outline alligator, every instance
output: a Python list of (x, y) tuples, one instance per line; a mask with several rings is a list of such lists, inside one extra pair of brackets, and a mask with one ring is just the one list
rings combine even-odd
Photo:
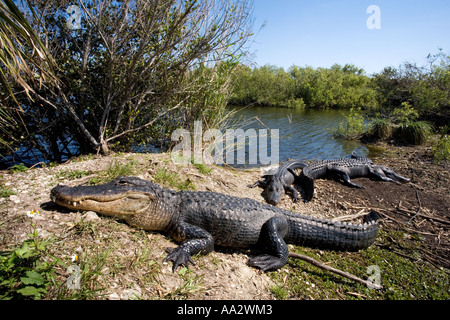
[(374, 242), (377, 235), (379, 214), (373, 211), (365, 216), (361, 224), (352, 224), (331, 221), (296, 213), (246, 198), (240, 198), (219, 193), (203, 191), (175, 191), (163, 188), (152, 182), (135, 177), (125, 177), (121, 176), (108, 183), (94, 186), (81, 185), (72, 187), (59, 185), (51, 189), (51, 200), (57, 204), (73, 210), (90, 210), (123, 220), (130, 225), (142, 229), (165, 232), (181, 245), (171, 250), (165, 260), (173, 262), (173, 272), (180, 266), (189, 267), (189, 263), (195, 264), (191, 257), (196, 254), (206, 254), (214, 250), (214, 245), (239, 249), (262, 249), (264, 254), (257, 255), (249, 260), (248, 264), (263, 271), (279, 269), (287, 263), (289, 253), (286, 243), (329, 249), (354, 251), (366, 248)]
[(299, 199), (298, 192), (291, 185), (295, 182), (297, 175), (293, 171), (293, 170), (307, 166), (307, 163), (297, 160), (289, 160), (284, 163), (278, 168), (276, 173), (272, 174), (267, 174), (263, 176), (264, 180), (259, 180), (252, 184), (248, 185), (249, 189), (258, 186), (263, 187), (267, 202), (273, 205), (277, 205), (280, 202), (284, 192), (290, 192), (292, 195), (293, 202), (295, 202)]
[[(305, 194), (305, 201), (309, 201), (312, 200), (314, 193), (314, 180), (321, 178), (330, 178), (336, 180), (341, 180), (346, 186), (357, 188), (365, 188), (351, 181), (351, 178), (362, 177), (366, 177), (372, 180), (399, 183), (405, 183), (411, 180), (398, 174), (391, 169), (385, 166), (374, 164), (373, 161), (366, 157), (358, 156), (352, 154), (350, 158), (344, 158), (329, 160), (316, 161), (304, 167), (299, 177), (295, 177), (300, 180), (300, 184)], [(292, 174), (296, 174), (291, 169)]]

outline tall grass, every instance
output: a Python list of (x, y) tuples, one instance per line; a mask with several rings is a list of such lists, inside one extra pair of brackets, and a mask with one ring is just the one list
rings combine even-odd
[(416, 121), (403, 123), (396, 127), (393, 133), (393, 137), (398, 140), (404, 143), (415, 145), (419, 145), (425, 143), (432, 131), (431, 125), (426, 122), (422, 121)]
[(378, 140), (388, 140), (392, 138), (393, 130), (393, 125), (389, 119), (376, 118), (371, 122), (370, 127), (368, 134), (369, 137)]

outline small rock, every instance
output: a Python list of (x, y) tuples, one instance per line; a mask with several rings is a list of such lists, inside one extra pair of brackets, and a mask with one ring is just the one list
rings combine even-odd
[(101, 220), (100, 219), (96, 212), (90, 211), (88, 211), (83, 217), (84, 222), (97, 221)]
[(9, 198), (9, 200), (15, 203), (16, 204), (20, 203), (20, 198), (16, 195), (11, 195)]
[(133, 288), (135, 289), (130, 289), (124, 290), (123, 294), (121, 295), (121, 299), (124, 300), (133, 300), (140, 299), (142, 294), (140, 288)]
[(110, 300), (120, 300), (120, 296), (116, 293), (113, 293), (109, 295), (108, 298)]

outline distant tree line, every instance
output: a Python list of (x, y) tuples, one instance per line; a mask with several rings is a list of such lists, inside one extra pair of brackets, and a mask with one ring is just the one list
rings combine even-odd
[(234, 74), (234, 91), (229, 103), (236, 105), (253, 105), (298, 108), (342, 108), (347, 109), (356, 108), (380, 117), (387, 119), (396, 117), (392, 113), (406, 103), (411, 106), (421, 120), (426, 120), (438, 127), (449, 125), (450, 119), (450, 56), (445, 55), (441, 49), (437, 54), (427, 56), (428, 64), (422, 67), (412, 63), (406, 63), (397, 68), (387, 67), (380, 73), (368, 76), (364, 70), (353, 65), (334, 65), (330, 68), (317, 68), (292, 66), (286, 71), (282, 68), (268, 65), (255, 68), (240, 66)]
[(296, 108), (349, 108), (353, 107), (374, 108), (376, 104), (376, 92), (370, 85), (371, 79), (364, 74), (364, 70), (352, 65), (341, 66), (336, 64), (329, 68), (317, 68), (292, 66), (287, 72), (282, 68), (271, 66), (264, 66), (257, 68), (242, 66), (236, 71), (234, 81), (234, 90), (230, 104), (243, 105), (255, 104), (265, 106), (270, 106)]

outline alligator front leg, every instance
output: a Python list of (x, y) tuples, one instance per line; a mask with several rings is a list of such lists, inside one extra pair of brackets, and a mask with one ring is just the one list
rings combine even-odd
[(190, 263), (195, 264), (191, 257), (193, 255), (198, 253), (207, 254), (213, 250), (214, 246), (214, 242), (211, 234), (199, 227), (183, 222), (181, 222), (174, 231), (170, 232), (171, 236), (175, 239), (185, 239), (181, 245), (174, 249), (169, 249), (169, 254), (164, 261), (173, 261), (173, 273), (181, 265), (188, 267)]
[(285, 186), (284, 187), (286, 193), (289, 192), (292, 194), (292, 198), (293, 202), (297, 202), (299, 198), (297, 190), (291, 186), (287, 186), (289, 185)]
[(256, 187), (256, 186), (265, 188), (267, 185), (267, 181), (260, 180), (256, 181), (256, 182), (252, 184), (248, 184), (247, 186), (248, 188), (252, 188)]
[(263, 225), (260, 236), (259, 243), (264, 249), (268, 251), (268, 254), (260, 255), (249, 260), (249, 265), (258, 268), (262, 271), (275, 270), (284, 266), (288, 261), (288, 254), (289, 256), (288, 248), (283, 238), (288, 233), (288, 223), (284, 217), (274, 217), (270, 219)]

